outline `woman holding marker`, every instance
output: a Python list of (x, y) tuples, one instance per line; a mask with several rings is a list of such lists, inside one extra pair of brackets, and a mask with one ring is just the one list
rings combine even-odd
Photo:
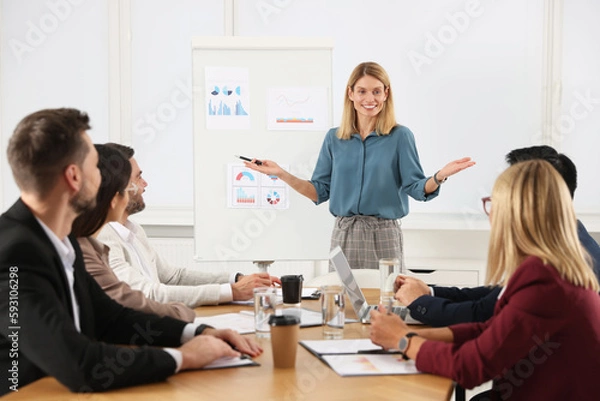
[(388, 75), (381, 66), (373, 62), (364, 62), (355, 68), (348, 81), (341, 124), (327, 133), (311, 180), (303, 180), (286, 171), (273, 161), (260, 159), (262, 163), (244, 162), (247, 167), (266, 174), (277, 176), (295, 190), (318, 204), (330, 200), (330, 213), (336, 217), (330, 248), (340, 245), (346, 255), (352, 268), (378, 268), (378, 259), (396, 257), (403, 263), (402, 233), (399, 219), (407, 215), (409, 209), (408, 196), (421, 201), (431, 200), (438, 195), (440, 186), (449, 177), (475, 164), (469, 157), (450, 162), (430, 177), (424, 176), (412, 132), (406, 127), (398, 125), (395, 118), (392, 91)]

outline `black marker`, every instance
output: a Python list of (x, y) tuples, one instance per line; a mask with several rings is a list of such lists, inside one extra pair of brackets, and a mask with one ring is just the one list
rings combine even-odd
[[(252, 162), (252, 158), (251, 160), (250, 158), (238, 155), (233, 155), (236, 157), (243, 160), (250, 162)], [(260, 160), (256, 160), (255, 163), (257, 165), (262, 165), (262, 162)]]
[(358, 350), (357, 353), (360, 354), (396, 354), (400, 352), (398, 350), (394, 350), (376, 349), (373, 349), (369, 350)]

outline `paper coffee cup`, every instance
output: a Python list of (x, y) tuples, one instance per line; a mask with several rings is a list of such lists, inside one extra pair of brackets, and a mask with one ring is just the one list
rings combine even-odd
[(295, 367), (300, 320), (298, 317), (289, 315), (270, 316), (269, 322), (271, 333), (271, 341), (273, 360), (275, 368), (291, 368)]

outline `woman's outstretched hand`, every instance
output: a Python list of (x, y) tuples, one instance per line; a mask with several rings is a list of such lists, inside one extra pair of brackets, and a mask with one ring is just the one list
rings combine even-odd
[(476, 162), (472, 161), (470, 157), (465, 157), (460, 159), (452, 161), (447, 164), (441, 169), (437, 173), (437, 177), (438, 181), (442, 181), (451, 176), (472, 166), (476, 164)]

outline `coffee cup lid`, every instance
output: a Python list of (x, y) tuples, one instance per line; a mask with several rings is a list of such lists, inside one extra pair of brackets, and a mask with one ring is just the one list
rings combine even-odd
[(274, 326), (284, 326), (295, 325), (300, 323), (300, 319), (296, 316), (288, 315), (271, 315), (269, 319), (269, 325)]
[(301, 275), (283, 275), (285, 276), (281, 276), (280, 279), (282, 282), (285, 281), (303, 281), (303, 276)]

